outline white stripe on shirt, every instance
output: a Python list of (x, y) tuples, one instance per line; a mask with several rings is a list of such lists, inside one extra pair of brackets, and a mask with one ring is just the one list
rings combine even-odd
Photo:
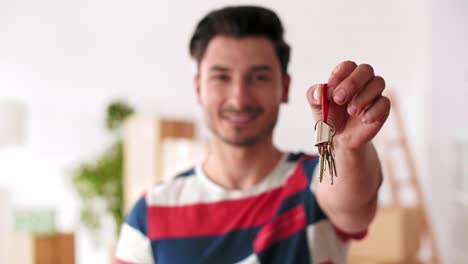
[(116, 249), (115, 257), (119, 260), (133, 263), (144, 264), (154, 264), (153, 256), (151, 246), (150, 240), (143, 234), (129, 225), (125, 223), (122, 227), (120, 237)]

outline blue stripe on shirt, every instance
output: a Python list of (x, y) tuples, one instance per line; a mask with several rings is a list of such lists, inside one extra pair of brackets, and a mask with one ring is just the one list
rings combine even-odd
[(194, 264), (198, 263), (203, 264), (235, 263), (244, 259), (253, 253), (253, 242), (260, 228), (261, 227), (253, 227), (230, 232), (223, 235), (213, 236), (186, 237), (182, 238), (157, 240), (152, 242), (153, 251), (157, 248), (158, 253), (156, 263), (162, 263), (181, 264), (189, 263)]
[(136, 203), (128, 215), (126, 221), (126, 223), (146, 236), (147, 236), (148, 225), (147, 220), (147, 206), (146, 199), (143, 195)]

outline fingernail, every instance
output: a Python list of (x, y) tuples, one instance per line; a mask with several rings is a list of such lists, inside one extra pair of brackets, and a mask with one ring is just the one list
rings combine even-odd
[(348, 113), (352, 116), (353, 116), (357, 113), (357, 109), (354, 105), (350, 105), (347, 110), (348, 110)]
[(336, 92), (335, 92), (334, 96), (334, 100), (337, 104), (341, 104), (345, 102), (346, 98), (346, 93), (345, 91), (341, 89)]
[(320, 101), (320, 90), (319, 88), (321, 87), (318, 87), (314, 90), (313, 95), (313, 99), (318, 102)]

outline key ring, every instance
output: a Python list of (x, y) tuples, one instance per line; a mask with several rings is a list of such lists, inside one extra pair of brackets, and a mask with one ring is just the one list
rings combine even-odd
[(317, 128), (318, 123), (321, 121), (325, 123), (331, 127), (331, 131), (332, 135), (330, 136), (334, 137), (336, 133), (336, 126), (335, 122), (331, 119), (328, 119), (328, 115), (330, 106), (330, 100), (327, 98), (328, 86), (325, 82), (321, 87), (320, 97), (321, 101), (322, 115), (322, 120), (317, 121), (314, 127), (314, 130), (318, 129)]
[(318, 147), (318, 152), (320, 156), (319, 165), (320, 175), (319, 173), (320, 181), (322, 181), (323, 173), (328, 166), (331, 178), (331, 184), (333, 184), (333, 178), (338, 176), (337, 174), (334, 157), (334, 152), (333, 139), (336, 133), (336, 124), (330, 119), (328, 119), (329, 110), (330, 106), (330, 102), (327, 98), (327, 93), (328, 85), (324, 83), (321, 87), (321, 98), (322, 120), (318, 120), (315, 125), (313, 130), (317, 130), (315, 146)]

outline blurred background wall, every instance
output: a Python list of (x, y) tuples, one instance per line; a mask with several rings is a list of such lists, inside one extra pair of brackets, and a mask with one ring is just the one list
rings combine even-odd
[[(283, 106), (275, 137), (277, 143), (282, 149), (314, 151), (313, 123), (305, 96), (306, 89), (312, 84), (326, 81), (333, 67), (344, 59), (373, 65), (377, 74), (385, 77), (387, 84), (397, 95), (431, 214), (444, 260), (448, 261), (450, 238), (449, 229), (453, 186), (458, 176), (454, 168), (454, 139), (468, 135), (468, 47), (468, 2), (461, 0), (448, 1), (426, 0), (403, 1), (341, 0), (319, 1), (158, 1), (84, 0), (80, 1), (58, 0), (1, 0), (0, 5), (0, 99), (20, 101), (28, 107), (26, 140), (23, 145), (0, 148), (0, 185), (10, 191), (14, 206), (54, 207), (57, 211), (57, 224), (61, 230), (77, 230), (78, 199), (69, 185), (70, 170), (83, 160), (94, 158), (111, 140), (103, 128), (104, 108), (113, 98), (123, 98), (135, 106), (140, 113), (195, 119), (199, 125), (201, 138), (207, 136), (194, 95), (192, 80), (195, 67), (188, 54), (188, 41), (196, 23), (208, 10), (228, 4), (260, 4), (274, 9), (282, 18), (286, 31), (286, 37), (292, 47), (290, 70), (292, 81), (290, 104)], [(84, 232), (78, 232), (77, 263), (102, 263), (110, 261), (108, 249), (95, 250)]]

